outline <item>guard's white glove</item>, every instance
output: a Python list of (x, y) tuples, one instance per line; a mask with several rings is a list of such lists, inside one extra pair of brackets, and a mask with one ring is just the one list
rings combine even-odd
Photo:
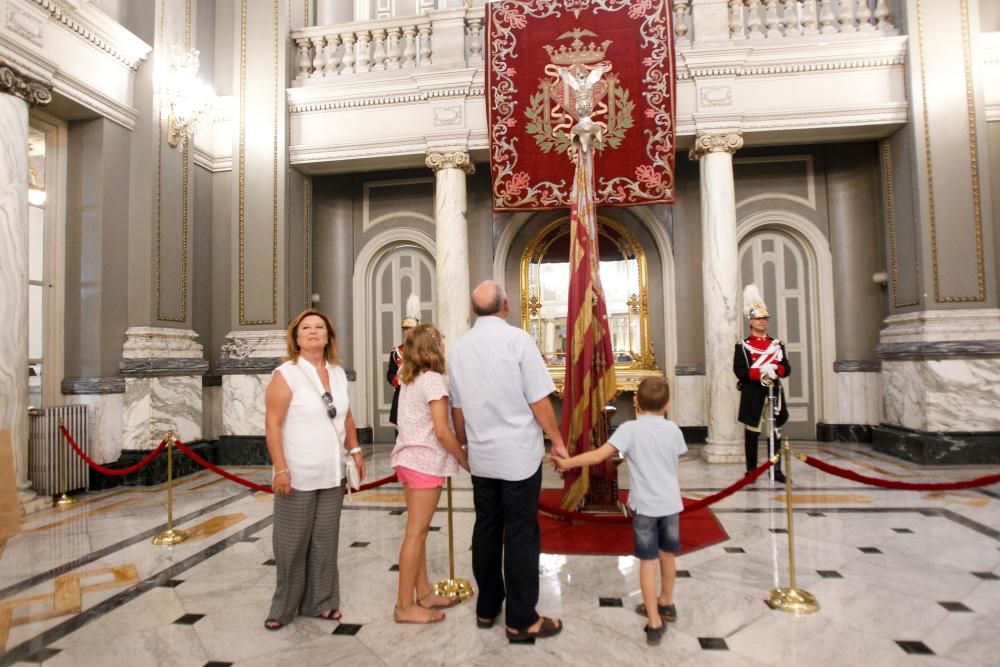
[(771, 362), (760, 365), (760, 371), (762, 379), (765, 377), (773, 380), (777, 378), (776, 368), (776, 364)]

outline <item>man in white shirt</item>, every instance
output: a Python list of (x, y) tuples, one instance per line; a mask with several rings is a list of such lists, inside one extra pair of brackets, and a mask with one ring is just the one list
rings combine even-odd
[(556, 388), (534, 341), (528, 333), (505, 322), (511, 307), (502, 286), (492, 281), (484, 281), (472, 293), (472, 311), (479, 317), (472, 328), (456, 343), (447, 356), (454, 423), (459, 439), (468, 445), (476, 518), (472, 542), (474, 575), (480, 590), (477, 602), (477, 626), (491, 628), (506, 598), (506, 635), (511, 642), (519, 642), (554, 636), (562, 630), (562, 622), (537, 615), (540, 532), (537, 516), (544, 451), (543, 432), (551, 439), (553, 455), (568, 456), (548, 395)]

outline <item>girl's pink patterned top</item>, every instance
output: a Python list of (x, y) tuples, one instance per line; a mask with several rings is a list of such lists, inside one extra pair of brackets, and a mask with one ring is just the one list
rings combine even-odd
[[(444, 448), (436, 437), (429, 402), (443, 398), (448, 399), (448, 382), (442, 374), (431, 371), (424, 371), (410, 384), (401, 383), (397, 419), (398, 434), (390, 463), (392, 467), (403, 466), (422, 473), (439, 476), (451, 476), (459, 472), (459, 464)], [(449, 408), (448, 413), (449, 428), (453, 428)]]

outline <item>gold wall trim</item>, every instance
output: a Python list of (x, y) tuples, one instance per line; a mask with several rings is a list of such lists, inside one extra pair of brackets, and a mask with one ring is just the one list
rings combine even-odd
[(936, 303), (961, 303), (985, 301), (985, 267), (979, 183), (975, 111), (969, 31), (968, 0), (961, 0), (961, 16), (966, 97), (969, 124), (971, 169), (975, 226), (977, 269), (977, 294), (973, 296), (941, 296), (937, 241), (936, 216), (934, 194), (932, 155), (928, 114), (928, 100), (926, 76), (926, 61), (922, 4), (921, 0), (916, 0), (916, 11), (921, 79), (921, 90), (925, 153), (927, 165), (927, 174), (932, 271)]
[(968, 124), (969, 129), (971, 185), (974, 211), (977, 259), (977, 297), (964, 299), (971, 301), (986, 301), (985, 274), (985, 259), (984, 255), (981, 198), (978, 163), (977, 126), (970, 33), (968, 0), (961, 0), (961, 15), (964, 71), (965, 75)]
[[(187, 290), (188, 277), (189, 201), (190, 192), (189, 185), (190, 148), (189, 142), (185, 141), (182, 153), (182, 189), (180, 310), (178, 315), (165, 314), (161, 302), (161, 263), (162, 217), (161, 213), (162, 189), (163, 106), (162, 100), (157, 99), (157, 151), (154, 219), (156, 243), (155, 248), (155, 300), (157, 321), (185, 323), (188, 317)], [(189, 51), (191, 43), (191, 24), (192, 0), (185, 2), (185, 49)], [(159, 57), (164, 58), (164, 26), (166, 10), (166, 2), (161, 6), (158, 42)]]
[[(598, 216), (598, 237), (602, 226), (617, 233), (625, 247), (621, 248), (631, 253), (636, 260), (638, 269), (639, 289), (636, 302), (630, 305), (639, 318), (642, 347), (634, 362), (616, 362), (615, 366), (619, 371), (630, 370), (659, 370), (656, 363), (654, 347), (649, 331), (649, 313), (648, 298), (649, 292), (647, 263), (645, 250), (630, 229), (621, 222), (602, 216)], [(563, 216), (545, 225), (533, 234), (522, 254), (520, 265), (520, 282), (521, 328), (530, 332), (530, 320), (540, 305), (537, 295), (531, 295), (529, 273), (531, 263), (543, 257), (551, 244), (555, 242), (555, 237), (545, 244), (546, 237), (555, 228), (572, 225), (569, 216)], [(564, 371), (565, 365), (548, 364), (548, 368), (559, 378)], [(556, 382), (561, 385), (561, 379)]]
[[(881, 149), (882, 169), (885, 188), (887, 219), (889, 231), (890, 248), (891, 284), (893, 305), (896, 309), (920, 304), (919, 299), (911, 301), (899, 301), (898, 273), (898, 263), (894, 203), (894, 189), (890, 143), (890, 139), (883, 139)], [(919, 262), (917, 268), (919, 272)]]
[(270, 319), (248, 319), (246, 311), (246, 264), (245, 260), (246, 240), (246, 100), (248, 0), (241, 0), (240, 55), (238, 167), (239, 171), (238, 184), (239, 290), (239, 325), (272, 325), (277, 323), (278, 305), (278, 156), (278, 120), (281, 86), (278, 70), (280, 41), (279, 33), (280, 17), (279, 0), (273, 1), (273, 75), (275, 87), (274, 96), (273, 134), (272, 206), (272, 313)]
[(311, 234), (312, 218), (311, 214), (312, 188), (312, 177), (307, 175), (304, 179), (304, 290), (304, 309), (309, 308), (312, 303), (312, 276), (311, 253)]

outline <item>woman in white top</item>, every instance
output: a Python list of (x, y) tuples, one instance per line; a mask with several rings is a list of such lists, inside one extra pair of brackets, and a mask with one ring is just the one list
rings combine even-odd
[(431, 520), (438, 503), (445, 476), (456, 475), (460, 466), (467, 468), (467, 456), (457, 439), (449, 418), (448, 384), (444, 376), (445, 364), (440, 334), (435, 327), (425, 324), (413, 328), (404, 343), (404, 363), (400, 371), (400, 393), (397, 417), (398, 436), (390, 462), (404, 488), (407, 510), (407, 526), (399, 557), (399, 588), (394, 620), (399, 623), (430, 623), (444, 620), (444, 614), (437, 609), (453, 606), (461, 600), (456, 596), (448, 597), (434, 594), (429, 581), (426, 564), (426, 540)]
[(273, 482), (274, 500), (273, 547), (276, 570), (276, 588), (265, 627), (269, 630), (280, 629), (300, 614), (335, 621), (340, 621), (339, 576), (337, 565), (339, 526), (344, 490), (344, 456), (352, 456), (363, 479), (365, 470), (361, 449), (357, 445), (356, 426), (349, 407), (347, 378), (341, 366), (335, 330), (328, 318), (317, 310), (307, 309), (294, 318), (287, 330), (288, 361), (275, 370), (265, 395), (266, 409), (265, 421), (267, 446), (274, 467)]

